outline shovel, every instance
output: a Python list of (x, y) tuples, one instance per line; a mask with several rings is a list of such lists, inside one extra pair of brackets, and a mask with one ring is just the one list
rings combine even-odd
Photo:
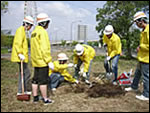
[(17, 96), (17, 100), (24, 101), (29, 101), (30, 99), (30, 95), (29, 94), (25, 94), (24, 89), (24, 85), (23, 72), (23, 61), (21, 61), (21, 75), (22, 89), (22, 94), (18, 95)]

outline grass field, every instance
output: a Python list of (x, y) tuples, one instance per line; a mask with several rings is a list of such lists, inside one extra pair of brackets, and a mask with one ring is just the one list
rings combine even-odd
[[(32, 103), (32, 97), (29, 102), (25, 102), (17, 101), (16, 96), (18, 85), (18, 65), (19, 64), (10, 62), (10, 60), (8, 57), (7, 59), (1, 58), (1, 112), (149, 112), (149, 101), (141, 101), (136, 99), (135, 97), (136, 93), (134, 92), (129, 92), (124, 95), (119, 95), (121, 96), (107, 98), (105, 97), (93, 98), (87, 97), (87, 94), (83, 92), (84, 93), (75, 93), (72, 91), (72, 87), (69, 86), (71, 85), (65, 84), (61, 85), (52, 96), (50, 92), (49, 97), (55, 101), (54, 103), (47, 106), (44, 106), (42, 102), (40, 102), (36, 104)], [(105, 71), (103, 65), (104, 56), (97, 56), (95, 60), (93, 62), (91, 76), (91, 80), (94, 80), (95, 75), (98, 73), (104, 73)], [(129, 71), (131, 68), (135, 71), (136, 66), (137, 62), (136, 60), (130, 60), (120, 59), (119, 62), (119, 74), (120, 74), (125, 71)], [(52, 52), (52, 56), (55, 61), (57, 53), (57, 52), (53, 53)], [(32, 69), (31, 64), (29, 61), (29, 66), (33, 77), (33, 67)], [(66, 52), (68, 55), (73, 54), (69, 51), (64, 51), (62, 52)], [(142, 93), (142, 86), (140, 86), (140, 92), (137, 93)], [(73, 69), (68, 70), (73, 74)], [(72, 58), (70, 57), (69, 61), (72, 61)]]

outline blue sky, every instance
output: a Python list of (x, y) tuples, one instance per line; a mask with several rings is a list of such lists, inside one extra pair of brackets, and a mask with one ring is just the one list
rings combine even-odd
[[(73, 32), (72, 30), (73, 36), (73, 40), (77, 40), (77, 25), (79, 24), (83, 25), (87, 25), (88, 29), (88, 31), (87, 38), (90, 40), (98, 40), (98, 34), (95, 29), (96, 23), (96, 15), (97, 13), (96, 8), (102, 8), (103, 6), (106, 2), (104, 1), (36, 1), (38, 14), (39, 13), (43, 12), (47, 13), (52, 20), (52, 22), (47, 30), (49, 34), (50, 40), (54, 41), (57, 40), (68, 40), (70, 39), (71, 25), (72, 22), (75, 21), (81, 20), (81, 22), (77, 22), (73, 24)], [(1, 16), (1, 25), (2, 29), (10, 29), (12, 30), (12, 34), (15, 34), (16, 29), (20, 26), (22, 25), (22, 21), (24, 16), (24, 1), (9, 1), (9, 8), (8, 6), (9, 12)]]

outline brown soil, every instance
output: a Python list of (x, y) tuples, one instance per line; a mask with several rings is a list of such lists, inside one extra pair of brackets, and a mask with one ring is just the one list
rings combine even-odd
[(93, 98), (102, 97), (109, 97), (107, 98), (112, 97), (113, 97), (121, 95), (125, 95), (125, 91), (119, 86), (115, 86), (109, 83), (105, 84), (103, 84), (95, 83), (92, 87), (88, 89), (87, 93), (89, 97), (95, 97)]

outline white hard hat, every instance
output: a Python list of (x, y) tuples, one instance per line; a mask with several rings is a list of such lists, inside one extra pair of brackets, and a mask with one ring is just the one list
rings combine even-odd
[(141, 18), (146, 18), (144, 17), (148, 18), (147, 17), (144, 12), (137, 12), (134, 16), (134, 21), (135, 21)]
[(68, 60), (68, 58), (66, 54), (64, 53), (59, 53), (58, 56), (58, 60)]
[(33, 25), (34, 23), (34, 19), (30, 16), (26, 16), (23, 20), (23, 22), (26, 22)]
[(84, 50), (84, 48), (81, 44), (77, 44), (75, 47), (75, 49), (78, 56), (79, 54), (79, 56), (83, 54)]
[(113, 26), (111, 25), (107, 25), (105, 28), (104, 33), (105, 35), (109, 35), (113, 33), (114, 31)]
[(47, 14), (45, 13), (41, 13), (37, 15), (37, 23), (48, 21), (50, 21), (51, 20)]

